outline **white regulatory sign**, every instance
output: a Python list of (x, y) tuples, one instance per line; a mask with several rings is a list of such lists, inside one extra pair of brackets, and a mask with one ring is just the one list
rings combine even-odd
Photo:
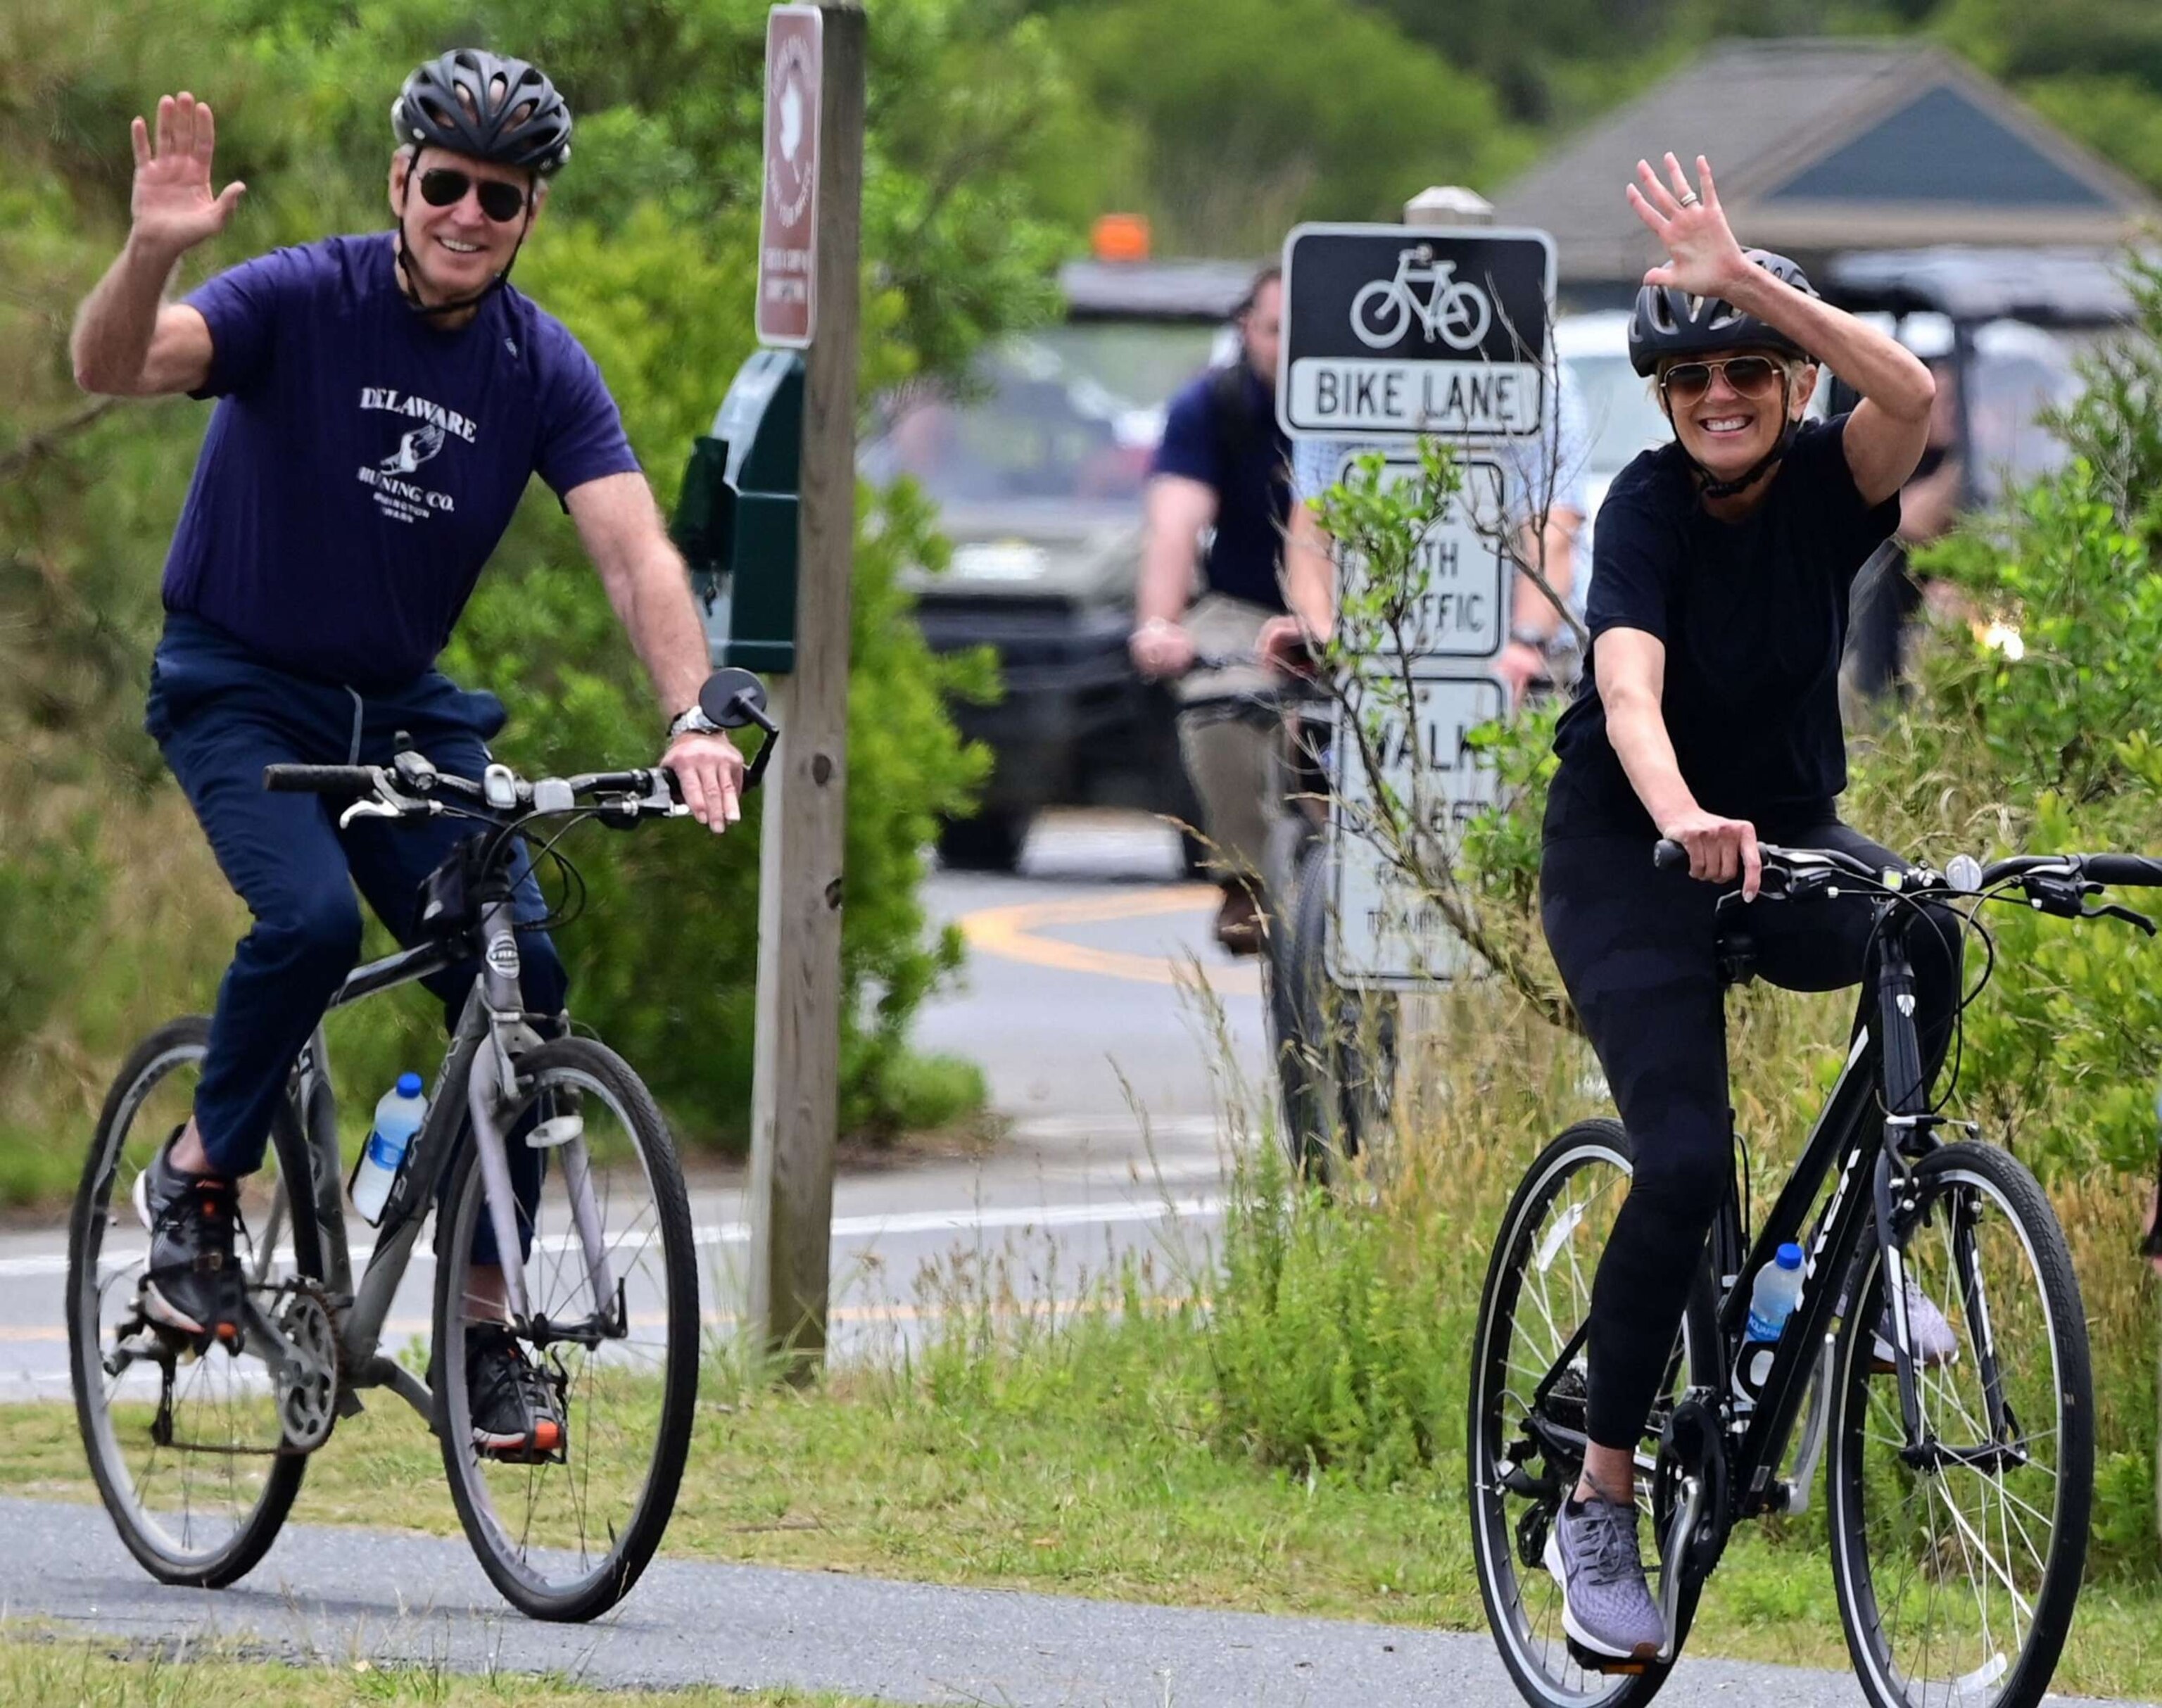
[[(1420, 544), (1419, 562), (1427, 586), (1407, 624), (1406, 649), (1415, 659), (1490, 660), (1500, 655), (1507, 636), (1508, 563), (1503, 525), (1504, 476), (1501, 464), (1480, 458), (1460, 462), (1464, 481), (1444, 514)], [(1416, 464), (1392, 459), (1382, 466), (1383, 490), (1417, 475)], [(1350, 586), (1357, 587), (1366, 572), (1364, 558), (1350, 556), (1342, 571)], [(1347, 453), (1336, 479), (1343, 482), (1358, 453)]]
[[(1428, 986), (1460, 976), (1475, 964), (1474, 956), (1428, 899), (1419, 894), (1360, 827), (1367, 822), (1375, 794), (1356, 741), (1339, 728), (1336, 821), (1331, 831), (1336, 859), (1334, 929), (1329, 942), (1327, 970), (1334, 982), (1352, 986)], [(1490, 765), (1467, 744), (1469, 732), (1503, 715), (1503, 689), (1494, 678), (1476, 676), (1424, 676), (1413, 682), (1413, 715), (1408, 725), (1387, 730), (1378, 755), (1381, 772), (1398, 801), (1418, 803), (1429, 831), (1446, 847), (1454, 849), (1465, 823), (1496, 798), (1496, 778)]]

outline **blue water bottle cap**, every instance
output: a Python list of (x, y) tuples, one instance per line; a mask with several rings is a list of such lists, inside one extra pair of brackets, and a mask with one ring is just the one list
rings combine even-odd
[(1798, 1270), (1803, 1267), (1804, 1254), (1801, 1246), (1797, 1243), (1787, 1242), (1778, 1247), (1774, 1258), (1777, 1266), (1785, 1270)]
[(396, 1094), (400, 1097), (410, 1098), (419, 1096), (423, 1088), (423, 1082), (418, 1073), (406, 1072), (400, 1075), (395, 1084)]

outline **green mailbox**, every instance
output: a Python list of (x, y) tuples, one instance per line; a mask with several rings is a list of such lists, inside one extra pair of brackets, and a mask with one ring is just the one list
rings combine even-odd
[(744, 363), (726, 394), (709, 436), (697, 439), (683, 483), (671, 533), (687, 560), (714, 665), (783, 674), (792, 671), (795, 661), (804, 362), (796, 352), (762, 348)]

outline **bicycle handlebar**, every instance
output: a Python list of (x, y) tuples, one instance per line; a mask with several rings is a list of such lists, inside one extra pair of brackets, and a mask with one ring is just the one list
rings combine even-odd
[(263, 786), (268, 791), (276, 792), (307, 792), (329, 794), (359, 794), (374, 791), (382, 778), (382, 771), (377, 767), (275, 764), (265, 767)]
[[(1901, 892), (1958, 895), (1982, 891), (2013, 880), (2055, 880), (2074, 886), (2162, 887), (2162, 858), (2123, 853), (2015, 855), (1978, 869), (1979, 878), (1969, 886), (1955, 885), (1946, 876), (1925, 867), (1904, 869), (1901, 873)], [(1883, 885), (1885, 875), (1844, 851), (1829, 849), (1790, 849), (1760, 842), (1759, 854), (1766, 874), (1777, 874), (1788, 882), (1833, 870), (1877, 885)], [(1661, 838), (1653, 849), (1653, 865), (1663, 871), (1687, 866), (1687, 849), (1673, 839)]]

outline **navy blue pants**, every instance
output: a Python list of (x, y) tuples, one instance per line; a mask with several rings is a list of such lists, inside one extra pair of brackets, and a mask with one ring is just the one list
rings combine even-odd
[[(360, 821), (346, 831), (336, 825), (343, 802), (264, 791), (263, 769), (272, 763), (389, 765), (400, 730), (442, 770), (478, 779), (506, 714), (494, 695), (462, 691), (436, 671), (389, 691), (366, 692), (294, 676), (266, 665), (232, 637), (200, 619), (173, 614), (154, 655), (145, 723), (194, 809), (224, 873), (253, 917), (219, 990), (194, 1112), (207, 1153), (221, 1173), (238, 1178), (260, 1167), (273, 1113), (296, 1057), (359, 954), (363, 924), (354, 885), (400, 943), (416, 943), (422, 881), (474, 827), (455, 818)], [(520, 931), (523, 995), (528, 1011), (551, 1017), (565, 1009), (566, 970), (546, 933)], [(426, 980), (454, 1028), (478, 967), (469, 960)], [(508, 1148), (521, 1202), (537, 1197), (540, 1154), (514, 1142)], [(544, 917), (546, 906), (521, 849), (514, 915), (521, 922)], [(492, 1230), (483, 1217), (476, 1257), (493, 1261)]]

